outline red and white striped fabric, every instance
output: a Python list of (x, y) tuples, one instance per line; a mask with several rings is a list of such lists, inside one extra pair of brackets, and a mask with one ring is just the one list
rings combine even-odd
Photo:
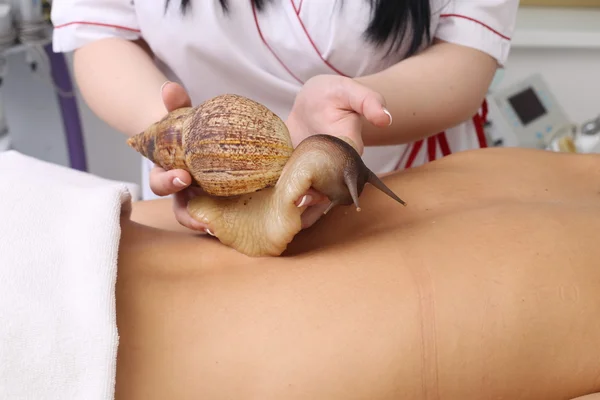
[[(184, 84), (195, 104), (225, 92), (233, 92), (250, 97), (268, 106), (283, 119), (287, 118), (295, 97), (305, 81), (318, 74), (337, 74), (354, 77), (378, 72), (402, 60), (403, 52), (386, 56), (385, 49), (379, 49), (365, 42), (363, 33), (369, 21), (369, 2), (362, 0), (340, 2), (336, 0), (280, 0), (268, 5), (264, 11), (258, 12), (249, 0), (230, 0), (230, 12), (225, 16), (217, 0), (193, 0), (190, 12), (184, 16), (180, 15), (179, 0), (171, 0), (171, 6), (165, 11), (164, 1), (106, 0), (53, 0), (52, 19), (54, 26), (54, 50), (61, 52), (72, 51), (90, 42), (109, 37), (118, 37), (131, 40), (143, 37), (155, 53), (158, 64), (169, 78)], [(493, 56), (501, 67), (508, 58), (519, 0), (431, 0), (432, 17), (431, 30), (433, 36), (443, 40), (479, 49)], [(471, 119), (436, 135), (412, 144), (366, 148), (363, 158), (370, 168), (379, 173), (416, 166), (454, 152), (486, 146), (483, 128), (486, 111), (484, 103), (480, 112)], [(144, 190), (145, 198), (152, 197), (149, 190)]]

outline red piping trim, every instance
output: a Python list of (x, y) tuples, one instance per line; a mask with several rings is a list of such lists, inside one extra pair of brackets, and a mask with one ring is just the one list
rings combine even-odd
[(89, 25), (105, 27), (113, 28), (134, 32), (138, 33), (142, 32), (138, 29), (131, 28), (123, 26), (118, 25), (87, 21), (74, 21), (54, 26), (54, 29), (59, 29), (72, 25)]
[(482, 120), (483, 124), (487, 123), (488, 110), (488, 106), (487, 99), (484, 99), (482, 106)]
[(411, 168), (415, 160), (417, 155), (421, 148), (423, 144), (424, 140), (419, 140), (413, 144), (413, 148), (412, 149), (405, 167), (405, 169), (407, 169)]
[(506, 40), (511, 40), (511, 38), (505, 35), (494, 29), (488, 25), (476, 19), (464, 15), (456, 14), (443, 14), (439, 16), (442, 18), (452, 17), (461, 18), (477, 23), (486, 28), (497, 35)]
[(431, 136), (427, 138), (427, 140), (428, 158), (430, 162), (436, 160), (437, 141), (437, 137), (435, 136)]
[(475, 127), (479, 144), (480, 148), (486, 148), (487, 146), (487, 142), (485, 136), (481, 115), (477, 114), (472, 119)]
[(406, 145), (402, 154), (397, 164), (395, 165), (394, 170), (395, 171), (399, 169), (403, 162), (406, 156), (411, 145)]
[(482, 148), (488, 147), (487, 141), (485, 135), (484, 126), (487, 120), (488, 112), (488, 106), (487, 101), (485, 98), (481, 107), (481, 114), (476, 114), (473, 119), (477, 133), (478, 138), (481, 149)]
[[(445, 130), (433, 136), (427, 138), (427, 144), (428, 158), (430, 162), (437, 159), (437, 144), (439, 144), (443, 157), (452, 154), (450, 149)], [(414, 163), (415, 159), (423, 144), (425, 140), (419, 140), (414, 142), (407, 162), (405, 166), (405, 170), (411, 168)], [(397, 170), (400, 166), (408, 148), (407, 148), (401, 158), (401, 161), (397, 165), (395, 169)]]
[(447, 156), (451, 154), (451, 150), (450, 149), (445, 131), (438, 133), (437, 137), (443, 156)]
[(272, 54), (289, 74), (297, 81), (302, 85), (304, 83), (296, 76), (292, 72), (287, 66), (277, 55), (265, 39), (260, 28), (256, 11), (254, 4), (251, 0), (251, 5), (255, 22), (256, 28), (260, 37), (262, 41)]
[(296, 13), (299, 17), (299, 13), (300, 14), (303, 2), (303, 0), (300, 0), (298, 7), (296, 10)]
[[(297, 11), (296, 14), (298, 20), (306, 36), (310, 42), (313, 48), (317, 54), (326, 65), (331, 69), (338, 74), (342, 76), (347, 77), (347, 75), (342, 72), (329, 63), (322, 55), (318, 49), (312, 38), (308, 32), (302, 20), (299, 15), (299, 11)], [(293, 1), (294, 0), (290, 0), (291, 3), (293, 8), (295, 9)]]

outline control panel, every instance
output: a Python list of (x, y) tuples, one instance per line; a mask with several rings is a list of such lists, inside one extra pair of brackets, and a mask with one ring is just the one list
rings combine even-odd
[(489, 97), (490, 108), (495, 108), (494, 112), (490, 111), (490, 116), (497, 132), (503, 136), (512, 136), (508, 141), (518, 147), (546, 148), (553, 133), (571, 124), (568, 118), (559, 103), (546, 84), (541, 75), (535, 74), (511, 86), (493, 93)]

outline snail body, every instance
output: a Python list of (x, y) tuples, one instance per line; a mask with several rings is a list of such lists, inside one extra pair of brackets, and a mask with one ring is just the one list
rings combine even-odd
[(248, 256), (277, 256), (283, 253), (293, 238), (301, 229), (301, 215), (305, 208), (294, 204), (310, 187), (325, 195), (331, 202), (326, 212), (336, 206), (353, 204), (360, 211), (359, 198), (367, 182), (403, 205), (407, 204), (390, 190), (364, 163), (350, 141), (327, 135), (313, 135), (305, 139), (294, 149), (285, 123), (263, 105), (241, 96), (227, 94), (213, 98), (198, 106), (175, 110), (143, 132), (128, 139), (128, 144), (148, 159), (165, 169), (185, 169), (193, 178), (193, 184), (199, 186), (206, 194), (190, 199), (187, 210), (195, 219), (206, 224), (210, 232), (223, 243)]

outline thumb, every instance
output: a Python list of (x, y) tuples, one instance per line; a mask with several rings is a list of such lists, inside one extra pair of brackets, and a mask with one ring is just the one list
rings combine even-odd
[(359, 83), (352, 79), (345, 79), (342, 88), (342, 99), (353, 111), (365, 117), (372, 124), (379, 127), (385, 127), (391, 125), (392, 121), (392, 117), (387, 109), (384, 97), (379, 93)]
[(184, 88), (177, 83), (166, 81), (161, 88), (161, 94), (163, 102), (168, 112), (171, 112), (177, 109), (185, 107), (191, 107), (191, 100), (188, 94)]

